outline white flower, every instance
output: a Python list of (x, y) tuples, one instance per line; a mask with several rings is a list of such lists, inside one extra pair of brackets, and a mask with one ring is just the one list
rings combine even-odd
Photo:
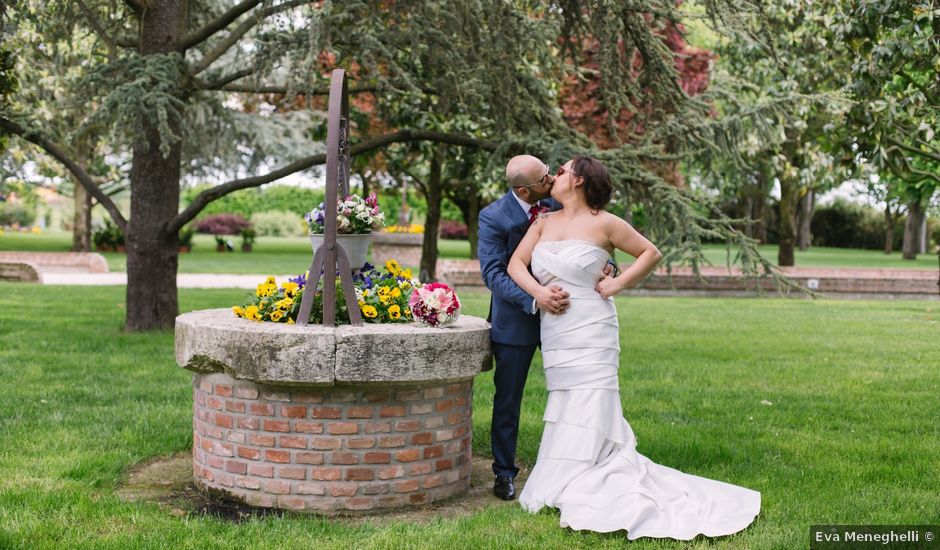
[(344, 231), (350, 229), (351, 223), (348, 218), (344, 217), (340, 217), (337, 219), (338, 227), (338, 231)]

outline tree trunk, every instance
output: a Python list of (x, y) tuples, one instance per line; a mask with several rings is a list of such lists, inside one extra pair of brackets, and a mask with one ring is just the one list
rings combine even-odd
[(754, 202), (753, 197), (749, 194), (745, 197), (744, 214), (745, 221), (744, 232), (745, 236), (749, 238), (753, 238), (754, 232), (754, 216), (753, 218)]
[(893, 252), (894, 233), (897, 216), (896, 212), (893, 212), (890, 204), (886, 204), (884, 214), (885, 230), (884, 253), (887, 255)]
[(464, 218), (468, 229), (468, 238), (470, 245), (470, 259), (478, 259), (478, 227), (480, 207), (480, 202), (479, 191), (477, 187), (473, 185), (472, 192), (468, 197), (468, 208)]
[(919, 236), (919, 232), (921, 225), (920, 217), (924, 215), (921, 208), (920, 199), (914, 200), (909, 204), (907, 218), (905, 224), (902, 248), (902, 258), (906, 260), (915, 260), (918, 252)]
[[(155, 119), (143, 119), (142, 124), (143, 130), (134, 142), (132, 167), (130, 172), (131, 188), (131, 209), (127, 235), (127, 300), (126, 329), (136, 331), (173, 328), (178, 311), (177, 292), (178, 234), (168, 234), (165, 227), (177, 214), (179, 202), (180, 165), (182, 144), (180, 140), (174, 140), (166, 157), (160, 152), (160, 136)], [(184, 26), (187, 4), (185, 0), (168, 0), (149, 3), (140, 23), (140, 54), (145, 55), (175, 51)], [(179, 124), (170, 116), (171, 131), (180, 136)]]
[(927, 254), (927, 225), (928, 217), (923, 208), (920, 217), (920, 224), (918, 234), (917, 250), (918, 254)]
[(796, 242), (796, 212), (798, 200), (798, 187), (796, 183), (780, 179), (781, 194), (780, 205), (779, 239), (778, 266), (795, 266), (794, 250)]
[(468, 234), (467, 238), (470, 244), (470, 259), (478, 259), (477, 249), (478, 241), (478, 220), (481, 207), (480, 206), (479, 186), (471, 179), (448, 186), (448, 198), (460, 209), (463, 220), (467, 226)]
[(73, 202), (74, 206), (73, 227), (73, 238), (71, 250), (75, 252), (87, 252), (91, 251), (91, 214), (92, 204), (91, 197), (80, 184), (76, 181), (74, 187), (74, 193)]
[(799, 210), (798, 246), (802, 252), (810, 248), (812, 239), (811, 226), (815, 203), (815, 193), (813, 189), (809, 189), (800, 199)]
[(426, 197), (428, 205), (423, 243), (420, 271), (420, 281), (425, 282), (436, 281), (436, 265), (438, 257), (438, 237), (440, 225), (442, 194), (442, 168), (444, 147), (437, 147), (432, 155), (429, 176), (427, 182), (427, 192)]
[(752, 237), (756, 239), (760, 244), (767, 244), (767, 229), (769, 224), (768, 215), (768, 198), (769, 192), (768, 187), (767, 178), (763, 170), (758, 170), (755, 176), (757, 180), (754, 193), (754, 202), (750, 213), (750, 217), (755, 220)]

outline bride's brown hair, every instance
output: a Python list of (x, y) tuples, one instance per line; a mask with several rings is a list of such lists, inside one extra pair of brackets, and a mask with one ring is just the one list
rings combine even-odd
[(584, 179), (583, 188), (588, 206), (592, 209), (599, 210), (605, 207), (610, 201), (613, 189), (606, 166), (598, 160), (590, 157), (578, 157), (573, 158), (572, 166), (574, 174)]

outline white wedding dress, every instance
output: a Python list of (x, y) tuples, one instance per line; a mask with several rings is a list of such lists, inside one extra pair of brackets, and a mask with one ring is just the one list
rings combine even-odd
[(540, 241), (532, 253), (532, 273), (542, 284), (561, 286), (570, 293), (571, 307), (562, 315), (543, 315), (541, 319), (541, 347), (549, 396), (544, 417), (545, 424), (537, 460), (519, 497), (521, 505), (533, 514), (545, 506), (559, 508), (561, 527), (602, 532), (628, 530), (627, 538), (651, 537), (689, 540), (701, 534), (711, 537), (731, 534), (745, 529), (760, 512), (760, 492), (684, 473), (655, 463), (636, 451), (636, 439), (622, 412), (617, 374), (619, 363), (619, 327), (613, 299), (604, 299), (594, 290), (609, 254), (594, 243), (578, 240)]

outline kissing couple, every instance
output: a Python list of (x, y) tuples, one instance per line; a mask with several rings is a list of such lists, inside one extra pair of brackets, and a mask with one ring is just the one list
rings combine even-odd
[[(614, 190), (606, 166), (596, 159), (576, 156), (554, 170), (532, 155), (512, 157), (506, 168), (507, 194), (480, 211), (478, 252), (483, 280), (492, 293), (489, 318), (496, 369), (491, 435), (495, 496), (509, 501), (517, 496), (514, 480), (519, 470), (515, 464), (521, 401), (529, 367), (537, 346), (541, 349), (548, 395), (544, 416), (544, 428), (536, 462), (519, 497), (520, 504), (533, 514), (544, 507), (559, 508), (561, 527), (602, 532), (626, 530), (628, 539), (647, 537), (689, 540), (701, 534), (712, 538), (740, 532), (753, 522), (760, 510), (760, 492), (688, 474), (652, 462), (636, 450), (637, 440), (622, 411), (618, 375), (620, 360), (619, 325), (613, 297), (618, 291), (638, 285), (656, 266), (663, 256), (654, 245), (624, 220), (605, 210)], [(608, 260), (616, 248), (634, 257), (635, 261), (619, 275)]]

